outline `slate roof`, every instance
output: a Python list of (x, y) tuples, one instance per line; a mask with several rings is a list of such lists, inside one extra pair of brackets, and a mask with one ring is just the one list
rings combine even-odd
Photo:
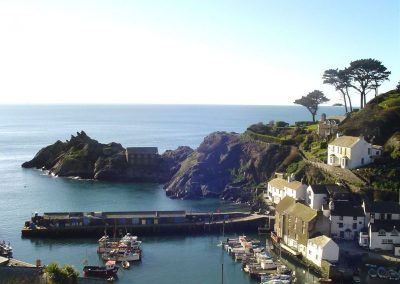
[(331, 238), (328, 237), (324, 235), (319, 236), (314, 238), (309, 239), (309, 243), (310, 242), (317, 245), (317, 246), (324, 247), (330, 240), (331, 242)]
[(360, 137), (346, 136), (341, 136), (337, 138), (332, 142), (328, 144), (331, 145), (343, 147), (350, 148), (356, 143), (360, 140)]
[(398, 202), (388, 201), (378, 201), (370, 204), (369, 205), (369, 212), (374, 213), (385, 213), (400, 214), (400, 205)]
[(314, 194), (325, 194), (333, 199), (348, 200), (350, 196), (350, 193), (348, 189), (342, 186), (335, 184), (318, 184), (314, 185), (310, 185), (312, 190)]
[(281, 214), (285, 211), (291, 206), (295, 204), (295, 199), (291, 197), (287, 196), (285, 196), (276, 206), (276, 212), (277, 212)]
[(127, 147), (126, 150), (128, 153), (129, 154), (158, 154), (158, 148), (156, 147)]
[(299, 189), (302, 185), (302, 183), (298, 181), (296, 181), (288, 182), (287, 180), (280, 178), (275, 178), (268, 182), (271, 186), (279, 189), (283, 189), (285, 187), (295, 190)]
[(314, 219), (317, 215), (317, 211), (307, 206), (300, 203), (296, 203), (290, 207), (287, 211), (290, 215), (297, 217), (306, 222), (308, 222)]
[(382, 229), (386, 231), (386, 232), (390, 232), (394, 230), (392, 229), (395, 229), (400, 232), (400, 220), (374, 220), (374, 223), (370, 223), (372, 233), (373, 232), (377, 232)]
[(310, 185), (311, 189), (312, 190), (314, 194), (328, 194), (327, 190), (325, 185), (320, 184), (316, 184), (314, 185)]
[(331, 210), (331, 215), (336, 216), (344, 216), (361, 217), (365, 215), (364, 212), (363, 208), (359, 205), (355, 205), (353, 204), (349, 201), (333, 201), (334, 210)]

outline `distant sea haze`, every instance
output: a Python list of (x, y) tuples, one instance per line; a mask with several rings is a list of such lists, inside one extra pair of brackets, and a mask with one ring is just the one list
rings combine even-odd
[[(252, 123), (282, 120), (291, 123), (302, 120), (310, 120), (311, 116), (306, 109), (298, 106), (232, 106), (176, 105), (48, 105), (44, 106), (0, 106), (0, 201), (2, 216), (0, 223), (0, 240), (10, 241), (14, 249), (14, 257), (33, 263), (40, 258), (45, 265), (52, 261), (72, 264), (81, 272), (85, 256), (91, 265), (103, 264), (96, 252), (96, 239), (31, 240), (20, 238), (22, 225), (36, 210), (40, 213), (47, 212), (159, 210), (179, 210), (211, 212), (218, 209), (229, 210), (245, 209), (240, 205), (224, 202), (217, 199), (195, 200), (179, 200), (166, 197), (163, 186), (158, 184), (103, 182), (51, 177), (38, 170), (20, 168), (23, 162), (31, 159), (41, 148), (57, 141), (70, 139), (70, 135), (83, 130), (91, 137), (103, 143), (117, 142), (125, 146), (157, 146), (160, 152), (183, 145), (196, 148), (209, 133), (216, 131), (242, 132)], [(118, 283), (161, 283), (165, 284), (188, 283), (217, 283), (220, 278), (220, 266), (224, 262), (225, 283), (235, 284), (256, 283), (243, 273), (239, 264), (235, 262), (216, 245), (222, 240), (219, 236), (200, 236), (156, 237), (143, 239), (144, 256), (140, 265), (135, 265), (131, 271), (121, 271)], [(343, 107), (322, 107), (320, 112), (329, 114), (343, 114)]]

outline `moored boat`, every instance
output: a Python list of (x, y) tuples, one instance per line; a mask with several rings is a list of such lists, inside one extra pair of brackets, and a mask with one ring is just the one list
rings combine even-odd
[(129, 269), (130, 267), (130, 263), (127, 261), (123, 261), (122, 263), (122, 267), (125, 269)]
[(377, 270), (377, 274), (379, 278), (383, 279), (387, 279), (388, 277), (388, 272), (384, 267), (380, 266)]
[(4, 241), (0, 242), (0, 256), (10, 258), (12, 258), (12, 254), (13, 254), (12, 248), (9, 242), (7, 243), (3, 240)]
[(105, 265), (106, 266), (84, 266), (83, 270), (85, 276), (97, 277), (104, 278), (115, 277), (118, 271), (118, 267), (115, 265), (115, 261), (114, 261), (109, 260)]
[(140, 252), (124, 250), (119, 249), (115, 249), (107, 253), (102, 254), (102, 259), (105, 260), (111, 260), (119, 262), (126, 261), (137, 261), (141, 260), (141, 256)]
[(376, 278), (377, 276), (377, 271), (376, 269), (371, 267), (368, 271), (368, 276), (371, 278)]

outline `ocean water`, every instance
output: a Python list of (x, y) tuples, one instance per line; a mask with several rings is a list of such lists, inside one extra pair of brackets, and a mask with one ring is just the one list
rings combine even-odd
[[(179, 210), (205, 211), (239, 209), (246, 209), (241, 206), (212, 199), (196, 201), (186, 200), (173, 200), (166, 197), (161, 185), (148, 183), (115, 183), (58, 178), (45, 175), (40, 171), (20, 168), (23, 162), (32, 158), (41, 148), (58, 140), (66, 140), (78, 131), (83, 130), (90, 136), (102, 143), (117, 142), (125, 146), (157, 146), (160, 152), (183, 145), (196, 148), (207, 134), (216, 131), (242, 132), (252, 123), (282, 120), (291, 123), (301, 120), (309, 120), (310, 116), (306, 109), (299, 106), (222, 106), (190, 105), (68, 105), (10, 106), (2, 105), (0, 111), (0, 239), (10, 241), (14, 248), (14, 256), (19, 259), (34, 263), (36, 259), (41, 259), (44, 264), (54, 261), (73, 264), (81, 272), (83, 265), (83, 260), (87, 258), (90, 264), (100, 264), (101, 261), (96, 253), (96, 240), (88, 239), (34, 240), (20, 238), (20, 231), (24, 222), (30, 218), (33, 212), (71, 211)], [(144, 258), (142, 262), (134, 265), (133, 270), (121, 271), (118, 283), (220, 283), (221, 275), (221, 264), (224, 264), (224, 283), (254, 283), (241, 270), (240, 264), (233, 262), (217, 245), (223, 236), (209, 235), (196, 236), (154, 237), (143, 239)], [(343, 108), (333, 107), (322, 107), (320, 111), (331, 115), (343, 113)]]

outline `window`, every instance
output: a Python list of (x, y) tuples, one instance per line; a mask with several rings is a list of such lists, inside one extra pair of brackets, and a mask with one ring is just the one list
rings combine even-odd
[(305, 234), (305, 230), (306, 226), (305, 227), (306, 223), (304, 221), (302, 224), (302, 234)]
[(371, 148), (368, 148), (368, 155), (371, 155)]
[(380, 155), (380, 151), (376, 151), (376, 155)]
[(386, 231), (382, 229), (380, 231), (379, 229), (378, 236), (386, 236)]
[(357, 227), (357, 223), (353, 223), (353, 229), (355, 229), (356, 231)]
[(362, 158), (361, 161), (361, 165), (364, 165), (364, 158)]
[(391, 236), (398, 236), (399, 234), (397, 230), (395, 229), (393, 229), (392, 233), (391, 231)]
[(343, 228), (343, 223), (338, 223), (338, 227), (341, 228)]
[(343, 220), (343, 216), (340, 216), (339, 219), (340, 220), (342, 221)]
[(380, 219), (383, 220), (385, 219), (385, 214), (384, 213), (380, 213)]
[(393, 244), (393, 240), (391, 239), (382, 239), (382, 244)]
[(353, 220), (357, 220), (357, 216), (353, 216)]

